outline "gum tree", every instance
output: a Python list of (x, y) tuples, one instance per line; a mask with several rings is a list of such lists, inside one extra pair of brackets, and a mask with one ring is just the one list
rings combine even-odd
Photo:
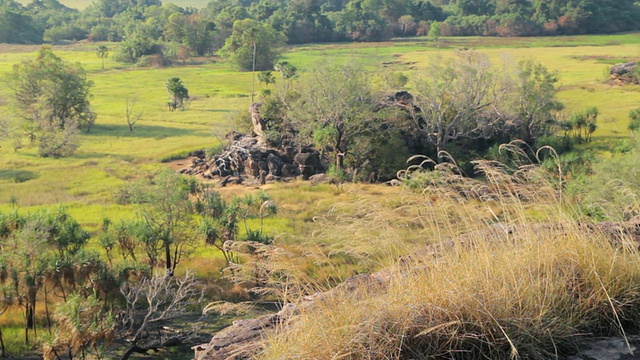
[(76, 135), (78, 128), (84, 128), (88, 133), (97, 116), (90, 109), (90, 90), (93, 84), (87, 77), (83, 68), (78, 64), (69, 64), (58, 57), (47, 47), (42, 47), (35, 60), (28, 60), (14, 66), (13, 71), (7, 78), (7, 86), (14, 92), (14, 99), (18, 113), (26, 122), (25, 127), (26, 132), (32, 141), (39, 141), (40, 155), (45, 156), (61, 157), (72, 154), (78, 146), (78, 141)]

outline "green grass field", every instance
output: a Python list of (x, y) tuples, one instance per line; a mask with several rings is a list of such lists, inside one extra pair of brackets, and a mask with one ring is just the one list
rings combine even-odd
[[(112, 193), (128, 181), (161, 167), (161, 160), (183, 156), (192, 150), (215, 146), (232, 125), (231, 120), (236, 112), (246, 110), (250, 104), (251, 74), (237, 72), (220, 58), (200, 59), (199, 63), (165, 68), (147, 68), (129, 67), (106, 58), (104, 72), (94, 51), (96, 44), (81, 43), (53, 48), (57, 55), (68, 61), (81, 63), (94, 83), (92, 105), (99, 117), (90, 134), (82, 134), (82, 146), (74, 156), (63, 159), (45, 159), (37, 156), (37, 148), (24, 141), (24, 149), (14, 152), (9, 141), (5, 139), (0, 150), (0, 209), (8, 210), (12, 198), (24, 209), (63, 204), (83, 223), (93, 227), (106, 215), (120, 217), (131, 212), (126, 207), (113, 205)], [(446, 56), (456, 49), (475, 48), (487, 53), (496, 61), (507, 58), (513, 63), (525, 59), (533, 59), (560, 73), (560, 97), (565, 103), (567, 113), (595, 105), (600, 109), (599, 127), (594, 136), (596, 144), (605, 149), (616, 141), (628, 137), (627, 115), (630, 110), (640, 105), (640, 86), (610, 86), (604, 82), (605, 73), (612, 63), (640, 58), (640, 36), (635, 33), (618, 35), (535, 38), (445, 38), (438, 42), (429, 42), (424, 38), (377, 43), (339, 44), (316, 44), (291, 47), (282, 58), (297, 66), (302, 72), (311, 71), (315, 63), (329, 60), (337, 62), (360, 60), (373, 71), (386, 67), (393, 71), (404, 71), (411, 79), (411, 73), (424, 67), (433, 56)], [(164, 84), (169, 77), (180, 77), (193, 98), (189, 110), (169, 112), (164, 105), (167, 100)], [(14, 63), (34, 58), (37, 46), (0, 45), (0, 75), (10, 72)], [(124, 115), (126, 97), (137, 97), (136, 110), (145, 113), (132, 132), (128, 131)], [(10, 90), (0, 88), (0, 112), (12, 117)], [(118, 44), (107, 44), (112, 50)]]
[[(234, 125), (233, 119), (239, 111), (247, 111), (251, 101), (251, 73), (239, 73), (221, 58), (198, 59), (192, 63), (165, 68), (143, 68), (126, 66), (107, 58), (104, 71), (94, 51), (97, 44), (83, 43), (53, 47), (54, 52), (65, 60), (81, 63), (94, 83), (92, 105), (99, 118), (89, 134), (82, 134), (81, 147), (75, 155), (61, 159), (40, 158), (36, 146), (24, 141), (24, 147), (15, 153), (10, 140), (0, 141), (0, 211), (6, 211), (17, 205), (22, 212), (61, 205), (84, 226), (96, 231), (105, 215), (115, 220), (136, 216), (134, 207), (114, 203), (113, 194), (126, 183), (166, 166), (163, 160), (183, 157), (192, 150), (214, 147)], [(370, 184), (323, 185), (313, 186), (303, 182), (268, 184), (262, 188), (279, 204), (279, 216), (266, 221), (268, 233), (276, 236), (277, 244), (299, 246), (299, 255), (288, 258), (303, 278), (318, 281), (322, 286), (332, 285), (360, 271), (369, 271), (391, 263), (406, 249), (439, 239), (439, 231), (459, 235), (458, 224), (485, 226), (501, 216), (497, 208), (488, 210), (486, 204), (471, 204), (472, 212), (460, 215), (459, 204), (442, 201), (436, 208), (446, 213), (442, 219), (434, 217), (430, 226), (425, 226), (417, 210), (405, 205), (422, 203), (423, 199), (410, 199), (402, 189)], [(566, 105), (566, 114), (592, 106), (600, 108), (599, 127), (590, 146), (604, 152), (630, 136), (627, 126), (629, 110), (640, 107), (640, 86), (611, 86), (605, 82), (605, 74), (611, 64), (640, 58), (640, 33), (618, 35), (534, 38), (444, 38), (437, 42), (429, 42), (422, 38), (374, 43), (305, 45), (290, 47), (282, 57), (299, 68), (303, 77), (317, 62), (342, 62), (361, 61), (373, 72), (385, 69), (404, 72), (412, 79), (412, 72), (421, 70), (433, 56), (450, 56), (455, 49), (474, 48), (487, 53), (497, 62), (506, 58), (513, 63), (530, 58), (560, 73), (560, 97)], [(217, 279), (224, 262), (214, 248), (198, 246), (180, 271), (193, 267), (201, 278)], [(186, 111), (169, 112), (165, 106), (167, 99), (164, 84), (171, 77), (180, 77), (188, 89), (192, 102)], [(34, 58), (39, 47), (0, 44), (0, 78), (11, 71), (14, 64)], [(137, 97), (136, 110), (144, 113), (131, 133), (125, 121), (125, 100)], [(0, 116), (12, 119), (11, 91), (0, 87)], [(10, 327), (5, 334), (14, 353), (22, 353), (19, 330)], [(532, 205), (523, 214), (535, 221), (547, 218), (550, 214)], [(256, 189), (245, 187), (221, 188), (223, 196), (243, 195)], [(4, 325), (18, 326), (23, 320), (16, 311), (4, 317)], [(361, 228), (356, 227), (362, 218), (370, 222)], [(307, 244), (311, 247), (310, 256), (305, 257)], [(106, 44), (113, 51), (117, 44)], [(411, 79), (406, 89), (411, 90)]]

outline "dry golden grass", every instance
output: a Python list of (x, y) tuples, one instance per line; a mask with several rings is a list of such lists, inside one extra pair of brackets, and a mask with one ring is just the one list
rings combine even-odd
[[(358, 264), (363, 271), (384, 270), (377, 276), (387, 279), (382, 287), (366, 282), (354, 291), (336, 291), (300, 311), (279, 334), (268, 338), (261, 359), (402, 359), (435, 358), (478, 359), (526, 358), (543, 359), (566, 355), (592, 336), (623, 334), (625, 327), (637, 320), (640, 307), (640, 264), (636, 245), (613, 246), (608, 235), (587, 229), (577, 221), (569, 206), (561, 200), (556, 187), (531, 166), (508, 170), (494, 163), (479, 163), (487, 176), (487, 182), (457, 178), (441, 183), (438, 192), (428, 189), (419, 203), (408, 194), (406, 204), (392, 206), (360, 200), (334, 209), (323, 221), (335, 225), (324, 227), (303, 246), (271, 249), (267, 268), (280, 276), (274, 281), (286, 300), (295, 299), (295, 291), (310, 292), (322, 288), (320, 270), (328, 269), (335, 274), (344, 262), (335, 261), (336, 255)], [(439, 248), (428, 246), (434, 243), (448, 244)]]

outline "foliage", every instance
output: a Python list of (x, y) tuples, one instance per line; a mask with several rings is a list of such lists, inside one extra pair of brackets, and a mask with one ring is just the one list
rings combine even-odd
[(640, 129), (640, 108), (636, 108), (636, 109), (630, 111), (629, 116), (629, 124), (628, 126), (629, 130), (634, 131)]
[(326, 150), (333, 158), (336, 169), (343, 169), (345, 157), (350, 155), (353, 141), (372, 127), (380, 125), (373, 123), (373, 116), (375, 96), (366, 72), (362, 67), (355, 64), (350, 64), (342, 66), (326, 63), (317, 66), (314, 72), (307, 76), (304, 84), (300, 86), (299, 97), (296, 104), (292, 105), (294, 113), (289, 116), (295, 128), (299, 129), (301, 135), (314, 142), (317, 147)]
[(269, 86), (269, 84), (275, 84), (276, 80), (274, 75), (273, 75), (271, 71), (263, 71), (258, 74), (258, 79), (260, 83), (264, 83), (267, 89)]
[(628, 220), (640, 214), (640, 208), (638, 188), (640, 184), (637, 170), (638, 164), (638, 145), (636, 142), (631, 151), (624, 153), (616, 154), (607, 159), (600, 159), (592, 164), (590, 170), (569, 183), (567, 187), (568, 194), (573, 197), (579, 209), (585, 214), (597, 220)]
[(35, 60), (26, 61), (14, 66), (13, 72), (8, 76), (8, 85), (14, 92), (15, 102), (21, 116), (27, 121), (26, 126), (31, 140), (37, 139), (40, 144), (40, 155), (45, 156), (65, 156), (73, 153), (78, 145), (74, 137), (76, 128), (84, 128), (89, 132), (96, 118), (96, 114), (91, 111), (89, 100), (91, 96), (90, 89), (93, 84), (86, 76), (85, 72), (79, 64), (72, 65), (63, 61), (52, 52), (49, 48), (43, 47)]
[(185, 110), (190, 98), (189, 97), (188, 89), (184, 86), (179, 78), (173, 77), (166, 82), (165, 87), (170, 97), (170, 100), (167, 105), (171, 111), (175, 111), (176, 109)]
[(292, 64), (286, 61), (281, 61), (276, 64), (275, 63), (274, 69), (279, 72), (283, 79), (287, 80), (290, 79), (294, 78), (297, 74), (297, 68)]
[(186, 45), (191, 51), (200, 56), (208, 55), (211, 53), (215, 39), (215, 23), (205, 18), (200, 14), (196, 13), (186, 16), (180, 12), (175, 12), (168, 17), (166, 26), (164, 32), (166, 40)]
[(168, 276), (172, 276), (185, 253), (193, 244), (193, 235), (189, 230), (193, 208), (190, 197), (197, 190), (193, 179), (186, 178), (167, 169), (156, 174), (150, 183), (139, 183), (131, 192), (131, 200), (139, 206), (140, 221), (137, 227), (136, 233), (138, 240), (142, 243), (152, 268), (161, 265), (161, 253), (164, 257), (164, 268)]
[[(70, 288), (78, 289), (85, 297), (94, 292), (103, 293), (102, 283), (92, 276), (102, 266), (96, 254), (88, 252), (84, 249), (90, 236), (79, 224), (62, 209), (56, 211), (42, 211), (34, 214), (22, 215), (16, 211), (6, 214), (0, 214), (0, 240), (2, 247), (0, 253), (0, 262), (10, 270), (1, 280), (5, 284), (11, 284), (13, 295), (25, 314), (25, 342), (29, 344), (29, 333), (36, 331), (39, 298), (38, 294), (42, 292), (44, 304), (46, 308), (53, 288), (64, 300)], [(47, 322), (51, 325), (51, 319), (47, 308), (46, 312)]]
[[(220, 197), (220, 194), (205, 187), (195, 206), (201, 216), (201, 231), (205, 237), (206, 244), (215, 246), (223, 255), (227, 264), (238, 263), (238, 256), (232, 251), (233, 243), (239, 240), (239, 224), (243, 224), (246, 241), (268, 244), (273, 242), (273, 238), (264, 233), (264, 219), (277, 214), (277, 206), (270, 196), (262, 191), (255, 195), (249, 194), (243, 197), (236, 196), (230, 201), (226, 201)], [(251, 218), (257, 218), (260, 226), (255, 230), (250, 224)]]
[(439, 39), (442, 33), (441, 27), (439, 23), (437, 22), (433, 22), (430, 27), (427, 35), (429, 39), (436, 41)]
[(359, 41), (378, 41), (388, 39), (391, 34), (388, 22), (379, 11), (378, 3), (359, 0), (350, 0), (342, 11), (329, 14), (330, 18), (335, 25), (334, 30), (352, 40)]
[(554, 86), (559, 80), (557, 72), (550, 71), (542, 65), (529, 60), (520, 63), (520, 69), (516, 85), (518, 89), (516, 100), (517, 108), (519, 115), (523, 121), (525, 136), (522, 138), (526, 141), (533, 140), (549, 131), (549, 126), (554, 123), (554, 113), (561, 110), (565, 107), (556, 97), (558, 89)]
[[(213, 50), (222, 46), (233, 31), (234, 22), (249, 20), (258, 22), (285, 35), (289, 44), (351, 40), (360, 41), (378, 41), (387, 39), (394, 34), (398, 36), (426, 35), (435, 40), (441, 35), (519, 36), (606, 33), (637, 30), (640, 7), (634, 0), (615, 1), (597, 0), (571, 1), (567, 0), (541, 1), (505, 1), (501, 0), (479, 1), (462, 0), (453, 2), (417, 0), (381, 1), (350, 0), (332, 1), (265, 0), (248, 2), (213, 0), (201, 11), (155, 0), (100, 0), (81, 11), (64, 6), (57, 0), (35, 1), (24, 7), (14, 0), (4, 0), (0, 6), (0, 41), (11, 43), (41, 43), (45, 41), (81, 40), (100, 41), (120, 41), (124, 39), (125, 44), (116, 55), (118, 60), (135, 63), (141, 56), (159, 54), (161, 42), (184, 45), (193, 53), (200, 56), (212, 54)], [(261, 71), (271, 68), (260, 66)]]
[(86, 298), (78, 294), (74, 294), (68, 297), (67, 301), (57, 306), (53, 316), (56, 323), (54, 334), (50, 340), (45, 342), (43, 346), (43, 356), (45, 360), (59, 359), (62, 354), (66, 354), (70, 356), (83, 358), (89, 354), (99, 358), (103, 358), (106, 347), (113, 338), (116, 323), (113, 315), (104, 309), (101, 300), (94, 294)]
[(27, 15), (23, 9), (15, 3), (17, 9), (13, 9), (0, 5), (0, 43), (38, 44), (43, 42), (43, 36), (44, 32), (42, 28), (35, 22), (31, 16)]
[(104, 70), (104, 59), (108, 57), (109, 51), (108, 47), (105, 45), (101, 45), (96, 48), (96, 54), (102, 61), (102, 70)]
[(268, 24), (262, 24), (255, 20), (249, 19), (234, 21), (232, 33), (226, 41), (224, 46), (220, 51), (222, 55), (227, 57), (241, 70), (245, 71), (256, 70), (261, 71), (273, 69), (275, 63), (282, 50), (280, 49), (284, 43), (284, 39), (283, 35)]

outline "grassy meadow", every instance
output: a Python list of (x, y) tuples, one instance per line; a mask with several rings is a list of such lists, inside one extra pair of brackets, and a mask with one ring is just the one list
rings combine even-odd
[[(436, 355), (452, 343), (445, 339), (465, 329), (480, 332), (486, 329), (495, 339), (450, 338), (474, 349), (497, 351), (522, 346), (523, 351), (540, 344), (547, 355), (553, 354), (553, 341), (604, 319), (614, 323), (618, 315), (640, 304), (635, 297), (617, 308), (610, 299), (615, 295), (640, 292), (635, 288), (640, 272), (633, 254), (605, 250), (603, 236), (590, 239), (569, 223), (570, 211), (552, 195), (541, 193), (535, 200), (524, 204), (509, 197), (491, 202), (471, 201), (461, 205), (445, 196), (425, 197), (399, 188), (373, 184), (313, 185), (297, 182), (269, 184), (262, 187), (279, 205), (278, 217), (267, 219), (267, 230), (287, 250), (268, 264), (272, 271), (288, 271), (302, 288), (323, 290), (354, 274), (396, 265), (396, 258), (426, 244), (450, 239), (469, 231), (482, 231), (495, 222), (524, 225), (542, 221), (563, 222), (570, 231), (540, 235), (531, 229), (523, 235), (530, 240), (521, 248), (512, 244), (500, 250), (488, 245), (475, 253), (456, 252), (441, 259), (432, 273), (416, 263), (416, 271), (392, 270), (390, 293), (360, 298), (348, 294), (329, 301), (321, 311), (326, 322), (317, 327), (316, 315), (301, 314), (311, 319), (280, 338), (268, 340), (271, 345), (264, 358), (330, 358), (338, 353), (348, 357), (363, 350), (393, 359), (407, 335), (412, 337), (415, 346), (426, 346), (427, 340), (443, 346), (433, 350)], [(82, 43), (52, 47), (55, 53), (66, 61), (81, 63), (94, 83), (91, 103), (98, 117), (90, 133), (81, 135), (81, 146), (75, 155), (60, 159), (40, 158), (36, 147), (23, 138), (23, 147), (15, 152), (10, 139), (0, 141), (0, 212), (18, 207), (22, 212), (60, 205), (89, 230), (96, 230), (106, 215), (116, 220), (136, 216), (133, 206), (116, 204), (112, 195), (125, 184), (167, 166), (165, 161), (183, 158), (192, 150), (214, 148), (234, 125), (238, 112), (246, 112), (251, 102), (252, 74), (238, 72), (221, 57), (203, 58), (165, 68), (134, 68), (105, 58), (105, 70), (95, 52), (96, 43)], [(433, 56), (450, 56), (455, 49), (474, 48), (490, 55), (496, 62), (506, 59), (513, 63), (530, 58), (560, 73), (560, 99), (565, 103), (567, 115), (595, 105), (599, 110), (598, 129), (587, 146), (604, 153), (631, 136), (627, 128), (629, 110), (640, 107), (640, 86), (611, 86), (606, 81), (611, 64), (640, 59), (640, 33), (612, 35), (523, 38), (443, 38), (436, 42), (420, 38), (377, 43), (300, 45), (288, 48), (282, 58), (298, 67), (303, 77), (320, 61), (361, 61), (373, 71), (400, 71), (408, 75), (410, 92), (413, 71), (420, 71)], [(212, 248), (196, 248), (183, 268), (195, 268), (201, 277), (217, 277), (223, 260)], [(34, 58), (39, 47), (0, 44), (0, 78), (11, 71), (14, 64)], [(171, 112), (166, 108), (165, 81), (178, 76), (188, 89), (192, 100), (187, 110)], [(579, 295), (588, 301), (578, 304), (557, 285), (573, 277), (585, 283)], [(137, 98), (134, 111), (144, 114), (131, 133), (125, 119), (125, 99)], [(12, 119), (11, 91), (0, 87), (0, 117)], [(347, 340), (380, 335), (390, 341), (363, 343), (371, 348), (358, 348)], [(242, 195), (257, 190), (245, 186), (219, 189), (224, 196)], [(477, 299), (462, 294), (471, 287), (496, 308), (480, 308)], [(500, 320), (513, 315), (503, 309), (521, 309), (520, 318), (506, 324)], [(559, 330), (546, 321), (553, 311), (558, 311), (556, 321), (567, 321)], [(578, 319), (570, 309), (580, 305), (590, 319)], [(20, 325), (19, 314), (8, 314), (4, 324)], [(440, 313), (429, 313), (419, 304), (432, 304), (434, 308), (449, 309)], [(324, 338), (305, 325), (318, 329), (336, 329)], [(380, 317), (369, 318), (372, 307)], [(106, 44), (113, 53), (117, 44)], [(419, 284), (433, 284), (419, 291)], [(516, 329), (521, 322), (532, 326)], [(13, 351), (21, 352), (17, 340)], [(276, 349), (293, 349), (289, 354)], [(505, 334), (522, 336), (514, 340)]]
[[(53, 48), (57, 55), (68, 61), (81, 63), (94, 83), (92, 105), (99, 118), (89, 134), (83, 134), (80, 150), (74, 156), (63, 159), (46, 159), (37, 157), (37, 148), (24, 140), (23, 148), (14, 153), (10, 141), (4, 140), (0, 152), (0, 209), (8, 209), (14, 202), (24, 209), (63, 204), (84, 224), (94, 227), (104, 215), (117, 217), (128, 209), (113, 205), (111, 194), (128, 181), (162, 166), (161, 161), (185, 156), (189, 151), (216, 146), (227, 131), (233, 127), (233, 117), (250, 106), (251, 74), (237, 72), (221, 58), (196, 59), (193, 63), (164, 68), (145, 68), (129, 67), (106, 58), (104, 72), (94, 51), (96, 44), (81, 43)], [(411, 71), (418, 71), (435, 55), (446, 56), (456, 49), (473, 47), (488, 53), (497, 61), (507, 58), (513, 63), (525, 59), (533, 59), (560, 73), (560, 98), (566, 104), (566, 114), (596, 105), (600, 110), (599, 127), (594, 136), (594, 146), (604, 150), (619, 140), (628, 138), (627, 113), (640, 104), (639, 86), (612, 87), (604, 82), (607, 69), (614, 63), (640, 58), (640, 38), (637, 33), (620, 35), (537, 38), (444, 38), (438, 42), (427, 42), (425, 38), (377, 43), (304, 45), (290, 48), (282, 57), (303, 71), (312, 71), (313, 64), (322, 61), (363, 61), (373, 72), (385, 68), (391, 71), (402, 71), (411, 78)], [(180, 77), (189, 90), (192, 100), (188, 110), (171, 112), (163, 105), (168, 99), (163, 85), (169, 77)], [(0, 76), (11, 71), (13, 64), (34, 57), (38, 48), (33, 46), (0, 45)], [(124, 115), (126, 97), (138, 99), (134, 110), (144, 114), (132, 132), (128, 131)], [(4, 88), (0, 90), (0, 114), (10, 118), (12, 114), (10, 89)], [(114, 51), (116, 44), (106, 44)]]

